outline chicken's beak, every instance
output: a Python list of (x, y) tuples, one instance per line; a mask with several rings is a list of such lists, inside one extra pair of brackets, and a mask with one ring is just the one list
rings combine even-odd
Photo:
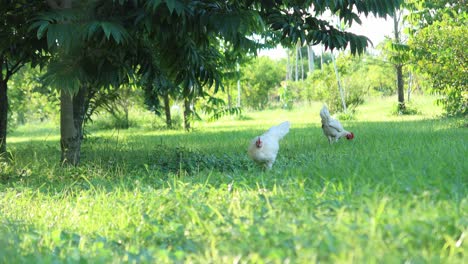
[(259, 137), (256, 142), (256, 146), (257, 148), (261, 148), (262, 146), (262, 142), (260, 138), (261, 137)]

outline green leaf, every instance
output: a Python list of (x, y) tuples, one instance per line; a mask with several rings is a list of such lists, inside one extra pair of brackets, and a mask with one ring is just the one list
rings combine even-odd
[(89, 39), (96, 33), (98, 28), (99, 28), (100, 24), (100, 23), (96, 21), (92, 21), (94, 22), (89, 23), (86, 28), (87, 32), (86, 33), (86, 38)]
[(162, 0), (154, 0), (152, 1), (147, 1), (145, 5), (146, 5), (150, 10), (151, 8), (154, 13), (158, 7), (159, 7), (162, 2)]
[(50, 48), (56, 45), (57, 38), (59, 34), (58, 35), (57, 29), (57, 25), (51, 25), (48, 27), (47, 36), (47, 43), (49, 48)]
[(171, 14), (175, 11), (178, 15), (181, 15), (183, 13), (184, 9), (184, 4), (177, 0), (166, 0), (166, 6), (168, 7), (169, 11)]
[(40, 39), (44, 36), (45, 31), (48, 29), (49, 24), (48, 23), (45, 23), (41, 24), (37, 30), (37, 38)]
[(105, 34), (107, 40), (109, 40), (111, 36), (117, 44), (119, 44), (125, 41), (128, 35), (128, 34), (125, 29), (120, 25), (115, 23), (109, 22), (100, 22), (101, 27), (103, 30)]
[(108, 40), (110, 39), (111, 32), (112, 28), (112, 24), (108, 22), (101, 22), (100, 24), (102, 29), (103, 29), (105, 35)]

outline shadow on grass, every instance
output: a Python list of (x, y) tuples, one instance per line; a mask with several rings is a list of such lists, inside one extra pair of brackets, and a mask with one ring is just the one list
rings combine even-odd
[[(414, 184), (435, 186), (444, 179), (460, 182), (463, 188), (467, 168), (462, 158), (466, 155), (466, 141), (468, 130), (451, 126), (452, 121), (444, 119), (397, 122), (348, 122), (344, 124), (347, 129), (353, 131), (356, 137), (352, 142), (342, 139), (336, 144), (329, 145), (318, 125), (304, 128), (292, 128), (290, 132), (280, 143), (280, 152), (272, 171), (265, 172), (260, 169), (247, 157), (246, 150), (251, 139), (265, 130), (255, 130), (182, 133), (169, 135), (128, 134), (114, 137), (90, 137), (82, 143), (82, 165), (76, 168), (61, 167), (59, 163), (60, 151), (59, 142), (35, 140), (11, 144), (12, 161), (0, 168), (0, 182), (6, 186), (40, 188), (54, 192), (60, 192), (70, 187), (88, 189), (100, 186), (109, 191), (116, 187), (132, 188), (133, 182), (137, 181), (151, 185), (162, 186), (170, 177), (189, 182), (209, 183), (215, 186), (226, 185), (234, 180), (244, 181), (253, 188), (260, 179), (267, 178), (265, 185), (270, 186), (299, 177), (307, 177), (312, 184), (323, 186), (324, 181), (348, 182), (353, 181), (393, 185), (400, 190), (412, 190)], [(217, 176), (209, 178), (212, 173)]]

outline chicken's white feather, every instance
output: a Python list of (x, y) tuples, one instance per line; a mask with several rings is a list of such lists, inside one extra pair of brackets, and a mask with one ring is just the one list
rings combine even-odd
[(274, 162), (275, 162), (277, 154), (279, 150), (279, 142), (289, 131), (290, 126), (290, 122), (286, 121), (276, 126), (271, 127), (270, 129), (263, 134), (254, 138), (250, 143), (248, 149), (248, 153), (251, 159), (252, 159), (259, 164), (264, 166), (267, 169), (271, 169)]
[(331, 116), (328, 109), (325, 104), (320, 111), (320, 112), (322, 127), (324, 134), (328, 139), (330, 144), (334, 142), (336, 142), (342, 137), (348, 137), (346, 138), (351, 139), (355, 136), (354, 135), (353, 133), (345, 130), (339, 121), (331, 117)]
[(271, 127), (268, 131), (263, 134), (263, 136), (268, 136), (274, 138), (278, 139), (276, 140), (281, 140), (289, 131), (290, 126), (290, 122), (288, 121), (286, 121), (276, 126)]

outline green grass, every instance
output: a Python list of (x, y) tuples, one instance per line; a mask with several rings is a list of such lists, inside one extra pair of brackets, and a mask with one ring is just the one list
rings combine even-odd
[[(375, 99), (358, 108), (355, 120), (343, 122), (344, 126), (355, 133), (355, 139), (330, 146), (322, 133), (318, 114), (321, 104), (304, 105), (291, 111), (277, 110), (244, 113), (244, 118), (226, 118), (212, 123), (197, 123), (195, 132), (153, 130), (146, 116), (139, 121), (139, 127), (126, 130), (97, 130), (97, 125), (90, 127), (91, 135), (82, 145), (82, 165), (77, 168), (64, 168), (59, 165), (59, 130), (56, 124), (39, 124), (20, 127), (8, 138), (12, 160), (0, 163), (0, 262), (17, 263), (117, 263), (121, 262), (178, 263), (468, 263), (468, 174), (467, 149), (468, 131), (462, 120), (439, 118), (440, 109), (432, 104), (431, 98), (413, 97), (420, 114), (413, 116), (392, 116), (393, 99)], [(291, 120), (291, 132), (282, 140), (279, 156), (271, 171), (262, 171), (246, 157), (246, 147), (251, 138), (283, 120)]]

